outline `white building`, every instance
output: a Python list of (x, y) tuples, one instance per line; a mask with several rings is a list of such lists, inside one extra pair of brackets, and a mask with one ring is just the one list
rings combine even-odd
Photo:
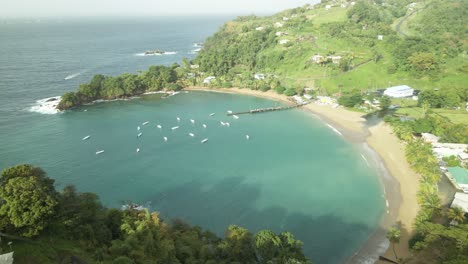
[(440, 138), (430, 133), (422, 133), (421, 135), (422, 137), (425, 142), (433, 144), (434, 143), (438, 143), (439, 139)]
[(274, 26), (278, 28), (283, 27), (283, 23), (279, 22), (276, 22)]
[(331, 59), (333, 64), (339, 64), (342, 58), (341, 56), (337, 56), (333, 55), (331, 56), (327, 56), (327, 59)]
[(331, 9), (331, 5), (326, 5), (325, 8), (326, 10), (330, 10)]
[(457, 192), (451, 205), (451, 208), (456, 207), (462, 208), (463, 212), (468, 213), (468, 194)]
[(378, 35), (377, 38), (379, 40), (383, 40), (383, 35)]
[(276, 32), (275, 35), (279, 37), (280, 36), (286, 35), (286, 33), (284, 32), (278, 31), (280, 32)]
[(279, 44), (283, 44), (282, 45), (287, 43), (291, 41), (287, 39), (283, 39), (279, 41)]
[(324, 61), (324, 57), (320, 55), (316, 54), (317, 55), (312, 56), (311, 60), (316, 63), (318, 64), (323, 62)]
[(288, 21), (290, 19), (287, 17), (283, 17), (283, 21)]
[(258, 73), (254, 75), (254, 78), (258, 80), (264, 80), (266, 76), (264, 75), (266, 74)]
[(210, 77), (205, 78), (203, 82), (205, 84), (210, 84), (212, 80), (214, 80), (217, 78), (213, 76), (208, 76)]
[(264, 27), (261, 26), (256, 28), (257, 31), (261, 31), (264, 30)]
[(384, 91), (384, 95), (395, 98), (402, 98), (409, 97), (413, 96), (414, 91), (415, 90), (410, 87), (406, 85), (398, 85), (400, 86), (396, 86), (388, 88)]

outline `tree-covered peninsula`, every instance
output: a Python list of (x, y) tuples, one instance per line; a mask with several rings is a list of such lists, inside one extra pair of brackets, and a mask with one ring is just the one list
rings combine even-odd
[(97, 195), (93, 193), (80, 193), (72, 186), (67, 186), (60, 191), (54, 189), (54, 180), (50, 179), (42, 169), (27, 164), (4, 169), (0, 177), (0, 253), (9, 251), (11, 245), (8, 241), (14, 241), (15, 263), (102, 263), (123, 264), (142, 263), (146, 264), (157, 263), (198, 263), (202, 264), (235, 263), (280, 263), (303, 264), (310, 263), (302, 252), (302, 242), (295, 239), (289, 231), (277, 234), (269, 230), (262, 230), (254, 234), (241, 227), (232, 225), (227, 228), (223, 238), (201, 228), (187, 224), (180, 220), (164, 221), (157, 212), (150, 212), (146, 209), (129, 204), (121, 210), (106, 208), (100, 203)]

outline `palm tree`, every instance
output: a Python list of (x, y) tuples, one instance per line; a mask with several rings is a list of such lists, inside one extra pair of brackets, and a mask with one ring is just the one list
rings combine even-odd
[(459, 207), (453, 207), (448, 210), (447, 217), (452, 220), (458, 223), (463, 223), (465, 220), (465, 218), (463, 210)]
[(397, 254), (396, 254), (394, 245), (396, 244), (394, 243), (398, 243), (400, 242), (401, 232), (399, 229), (395, 228), (391, 228), (387, 233), (386, 237), (392, 244), (392, 249), (395, 256), (395, 259), (398, 260)]

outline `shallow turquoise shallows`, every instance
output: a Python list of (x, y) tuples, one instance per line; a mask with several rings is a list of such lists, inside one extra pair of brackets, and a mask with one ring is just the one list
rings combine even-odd
[[(275, 231), (290, 231), (304, 242), (304, 252), (316, 263), (341, 263), (358, 249), (377, 226), (384, 211), (384, 202), (377, 170), (369, 167), (361, 157), (361, 148), (348, 143), (325, 124), (302, 110), (294, 110), (253, 115), (239, 115), (239, 120), (226, 115), (227, 110), (244, 111), (252, 108), (276, 106), (277, 102), (246, 96), (201, 92), (182, 93), (165, 99), (152, 95), (133, 100), (101, 103), (60, 114), (48, 115), (29, 111), (36, 100), (76, 89), (78, 83), (89, 80), (96, 73), (117, 74), (128, 71), (135, 72), (152, 64), (169, 64), (190, 53), (194, 42), (200, 41), (213, 32), (224, 21), (220, 18), (186, 20), (163, 18), (156, 21), (100, 21), (39, 24), (0, 25), (0, 35), (4, 37), (0, 45), (0, 83), (0, 169), (20, 163), (30, 163), (42, 167), (56, 181), (57, 189), (69, 184), (75, 184), (79, 191), (98, 193), (104, 205), (120, 208), (124, 201), (130, 200), (160, 212), (165, 219), (177, 217), (222, 235), (229, 224), (244, 226), (254, 232), (260, 229), (271, 229)], [(168, 56), (141, 57), (134, 54), (157, 48), (179, 52), (172, 57)], [(220, 121), (229, 122), (230, 126), (222, 126)], [(137, 138), (139, 125), (142, 135)], [(81, 140), (89, 134), (89, 139)], [(104, 153), (96, 155), (102, 149)]]

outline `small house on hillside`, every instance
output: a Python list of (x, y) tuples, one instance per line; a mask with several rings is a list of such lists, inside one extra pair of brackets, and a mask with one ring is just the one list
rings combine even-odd
[(283, 44), (282, 45), (287, 43), (291, 41), (287, 39), (283, 39), (279, 41), (279, 44)]
[(210, 84), (211, 82), (212, 81), (216, 79), (216, 77), (212, 76), (208, 76), (208, 77), (204, 79), (203, 83), (206, 84)]
[(264, 75), (266, 74), (258, 73), (254, 75), (254, 78), (258, 80), (264, 80), (266, 76)]
[(316, 54), (317, 55), (312, 56), (311, 60), (316, 63), (318, 64), (323, 62), (324, 61), (324, 57), (320, 55)]
[(283, 21), (288, 21), (290, 19), (287, 17), (283, 17)]
[(279, 22), (277, 22), (273, 25), (278, 28), (283, 27), (283, 23)]
[(264, 27), (260, 26), (260, 27), (255, 28), (255, 30), (260, 31), (264, 30)]
[(331, 5), (326, 5), (325, 8), (326, 10), (330, 10), (331, 9)]
[(379, 40), (383, 40), (383, 35), (378, 35), (377, 38)]
[(447, 172), (445, 173), (448, 179), (449, 179), (456, 189), (460, 190), (466, 193), (468, 193), (468, 170), (465, 169), (461, 167), (449, 167), (448, 169), (447, 167)]
[(342, 58), (341, 56), (337, 56), (333, 55), (334, 56), (326, 56), (328, 57), (326, 58), (331, 60), (333, 64), (339, 64)]
[(391, 87), (387, 88), (384, 92), (384, 95), (386, 95), (393, 98), (402, 98), (409, 97), (413, 96), (414, 90), (414, 89), (406, 85), (400, 85), (398, 86)]

